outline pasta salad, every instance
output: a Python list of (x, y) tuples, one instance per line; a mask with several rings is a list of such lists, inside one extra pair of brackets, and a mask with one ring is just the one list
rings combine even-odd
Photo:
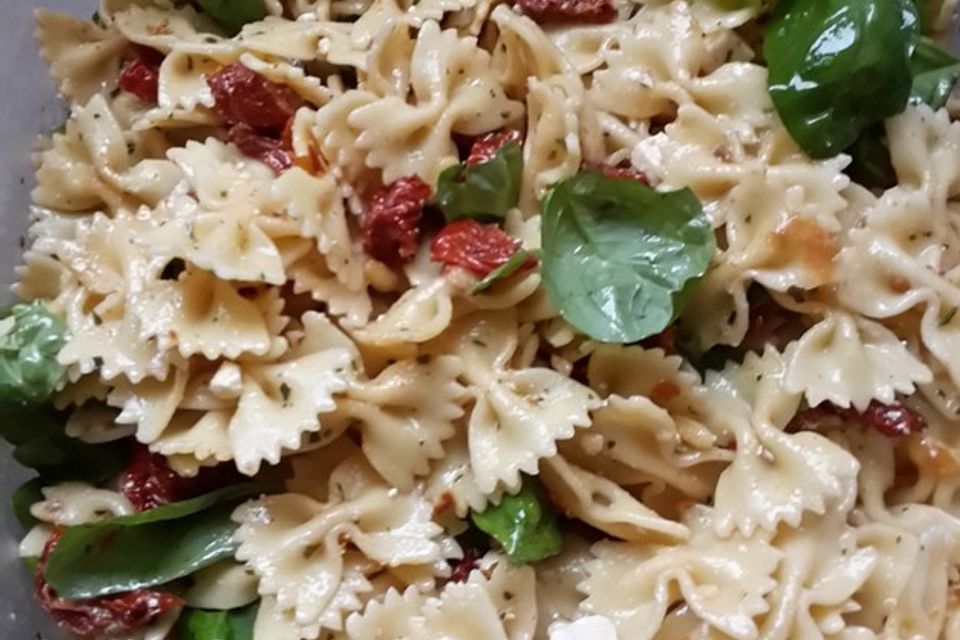
[(960, 633), (960, 127), (952, 93), (960, 63), (947, 49), (955, 5), (942, 0), (103, 0), (91, 19), (38, 9), (36, 38), (70, 114), (36, 151), (36, 185), (13, 304), (0, 317), (0, 433), (33, 476), (11, 498), (25, 533), (19, 551), (33, 576), (38, 604), (66, 631), (84, 638), (146, 640), (958, 640)]

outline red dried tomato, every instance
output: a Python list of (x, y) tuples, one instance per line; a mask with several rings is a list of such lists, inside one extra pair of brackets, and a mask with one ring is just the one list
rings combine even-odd
[(487, 162), (504, 146), (510, 142), (520, 143), (522, 139), (520, 131), (513, 129), (506, 129), (506, 130), (488, 133), (483, 135), (474, 142), (465, 163), (468, 165), (475, 165)]
[(96, 638), (126, 636), (154, 621), (159, 616), (184, 604), (181, 599), (169, 593), (153, 590), (139, 590), (115, 595), (83, 600), (60, 598), (44, 578), (45, 563), (58, 543), (63, 530), (57, 528), (47, 542), (35, 572), (35, 585), (37, 598), (42, 608), (47, 611), (60, 627), (71, 633), (84, 638)]
[(121, 490), (135, 508), (139, 511), (146, 511), (163, 505), (193, 497), (239, 480), (238, 474), (232, 467), (225, 465), (201, 469), (197, 476), (192, 478), (181, 477), (172, 470), (164, 456), (151, 453), (146, 447), (136, 445), (130, 462), (121, 476), (120, 483)]
[(292, 155), (282, 141), (259, 134), (248, 125), (241, 123), (233, 126), (228, 132), (228, 140), (236, 145), (243, 154), (260, 161), (272, 168), (278, 175), (293, 165)]
[(159, 89), (159, 64), (142, 56), (138, 56), (124, 67), (118, 79), (118, 85), (122, 90), (132, 94), (144, 102), (152, 104), (157, 104)]
[(362, 224), (363, 248), (368, 255), (390, 266), (397, 266), (411, 259), (416, 252), (420, 234), (420, 223), (424, 207), (431, 195), (431, 188), (418, 176), (414, 175), (399, 179), (378, 191), (372, 198)]
[(456, 583), (466, 582), (471, 572), (477, 568), (480, 557), (479, 552), (472, 548), (467, 548), (464, 552), (464, 557), (455, 563), (450, 577), (450, 581)]
[(281, 130), (305, 101), (290, 88), (266, 79), (238, 62), (223, 67), (207, 79), (215, 100), (215, 109), (224, 121), (230, 124), (243, 123), (256, 129)]
[(812, 428), (831, 415), (855, 422), (866, 428), (870, 428), (888, 437), (901, 437), (924, 430), (928, 425), (922, 415), (899, 403), (884, 404), (874, 399), (863, 412), (852, 408), (841, 408), (828, 401), (799, 413), (792, 421), (789, 430), (794, 431)]
[(590, 164), (585, 166), (599, 172), (607, 178), (618, 179), (628, 179), (637, 180), (645, 184), (649, 184), (647, 176), (640, 171), (632, 167), (623, 167), (600, 163), (601, 164)]
[[(431, 246), (431, 256), (434, 261), (450, 266), (459, 266), (473, 273), (479, 277), (483, 277), (506, 262), (519, 250), (520, 242), (512, 238), (496, 225), (483, 225), (472, 219), (464, 218), (446, 225), (435, 238)], [(531, 258), (528, 266), (535, 264), (535, 258)]]
[(676, 352), (676, 343), (678, 332), (676, 325), (670, 325), (660, 333), (649, 337), (641, 341), (640, 344), (644, 349), (651, 349), (660, 348), (668, 355)]
[(539, 23), (554, 22), (599, 24), (614, 21), (618, 14), (612, 0), (518, 0), (517, 4), (523, 13)]

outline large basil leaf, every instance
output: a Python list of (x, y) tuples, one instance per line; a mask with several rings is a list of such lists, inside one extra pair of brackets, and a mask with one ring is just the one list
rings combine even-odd
[(483, 220), (503, 218), (518, 201), (523, 169), (523, 160), (521, 146), (512, 140), (499, 149), (489, 161), (474, 165), (460, 164), (449, 167), (440, 174), (437, 187), (437, 202), (447, 221), (453, 221), (465, 217)]
[(138, 514), (112, 519), (99, 524), (71, 527), (65, 531), (46, 565), (45, 578), (60, 596), (68, 598), (90, 598), (166, 584), (233, 555), (235, 547), (232, 537), (237, 525), (229, 518), (239, 499), (261, 491), (261, 485), (247, 483), (225, 488), (193, 499), (174, 503)]
[(43, 497), (41, 490), (43, 483), (40, 478), (35, 478), (24, 483), (15, 491), (11, 497), (11, 505), (13, 513), (21, 525), (25, 529), (29, 529), (37, 523), (36, 519), (32, 515), (30, 511), (31, 506), (37, 502), (41, 501)]
[(928, 104), (935, 110), (944, 106), (960, 74), (960, 60), (938, 46), (926, 36), (918, 39), (911, 63), (913, 78), (911, 93), (911, 100)]
[(123, 442), (116, 442), (93, 445), (65, 435), (65, 416), (48, 407), (29, 407), (18, 409), (0, 409), (0, 436), (14, 446), (13, 456), (20, 464), (36, 470), (46, 484), (75, 480), (97, 484), (114, 478), (126, 465), (129, 455), (127, 444)]
[(20, 407), (39, 404), (47, 400), (65, 373), (65, 368), (57, 362), (57, 354), (66, 341), (66, 330), (62, 321), (50, 313), (42, 303), (15, 304), (0, 322), (0, 407)]
[(638, 181), (607, 178), (594, 171), (584, 171), (553, 186), (542, 204), (542, 273), (546, 289), (554, 304), (565, 319), (592, 338), (605, 342), (630, 343), (660, 332), (673, 321), (685, 295), (705, 272), (715, 248), (714, 234), (697, 198), (688, 189), (661, 193)]
[(200, 7), (225, 29), (229, 34), (238, 33), (245, 24), (262, 20), (267, 14), (265, 0), (196, 0)]
[(473, 523), (481, 530), (499, 542), (510, 561), (519, 564), (536, 562), (558, 554), (564, 542), (555, 514), (548, 503), (540, 483), (533, 477), (525, 476), (520, 490), (517, 494), (504, 496), (499, 505), (489, 507), (481, 513), (473, 512), (471, 516)]
[(782, 121), (794, 139), (812, 158), (832, 157), (850, 146), (868, 126), (903, 111), (911, 92), (911, 57), (919, 27), (915, 5), (908, 0), (781, 0), (776, 6), (764, 39), (764, 52), (769, 69), (769, 91)]
[(196, 609), (187, 609), (181, 614), (172, 636), (172, 640), (252, 640), (254, 624), (259, 606), (259, 602), (255, 602), (247, 606), (227, 611), (212, 611)]

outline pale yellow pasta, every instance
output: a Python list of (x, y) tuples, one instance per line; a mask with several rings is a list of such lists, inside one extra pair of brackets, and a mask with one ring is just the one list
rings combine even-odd
[[(272, 487), (234, 510), (236, 556), (203, 569), (179, 590), (187, 610), (257, 607), (253, 640), (957, 640), (960, 632), (960, 131), (956, 95), (939, 111), (914, 102), (883, 124), (896, 184), (871, 190), (855, 182), (854, 152), (812, 160), (791, 137), (770, 94), (763, 44), (770, 4), (698, 0), (611, 0), (609, 22), (543, 20), (522, 3), (493, 0), (264, 0), (265, 16), (229, 34), (197, 4), (167, 0), (101, 0), (95, 22), (43, 10), (37, 12), (37, 40), (70, 115), (36, 152), (36, 186), (14, 292), (25, 300), (47, 300), (68, 333), (57, 359), (67, 372), (51, 398), (69, 436), (91, 445), (135, 440), (186, 479), (223, 464)], [(551, 299), (549, 193), (558, 182), (600, 165), (634, 175), (658, 192), (686, 189), (698, 200), (717, 243), (703, 277), (676, 297), (672, 327), (636, 344), (606, 344), (581, 329), (563, 300)], [(519, 132), (518, 199), (479, 223), (498, 226), (529, 258), (514, 272), (478, 287), (490, 270), (441, 258), (441, 237), (454, 215), (438, 183), (479, 137), (509, 129)], [(134, 502), (117, 480), (97, 486), (73, 481), (44, 487), (19, 554), (39, 558), (56, 527), (80, 526), (134, 513)], [(478, 552), (471, 540), (487, 510), (510, 511), (518, 491), (534, 487), (540, 509), (562, 514), (555, 556), (524, 566), (501, 536)], [(297, 98), (265, 127), (223, 104), (210, 79), (230, 64)], [(124, 90), (119, 74), (149, 49), (156, 54), (157, 100)], [(392, 202), (389, 188), (398, 180), (425, 182), (431, 193), (424, 211)], [(945, 37), (955, 1), (924, 0), (926, 31)], [(161, 640), (176, 623), (178, 607), (133, 633), (129, 640)], [(902, 412), (925, 428), (898, 438), (885, 435)], [(374, 227), (372, 217), (410, 214), (410, 229)], [(404, 243), (403, 256), (377, 248)]]

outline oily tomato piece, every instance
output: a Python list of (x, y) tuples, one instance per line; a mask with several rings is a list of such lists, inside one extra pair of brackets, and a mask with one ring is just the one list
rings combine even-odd
[(523, 13), (539, 23), (560, 23), (599, 24), (611, 22), (617, 18), (617, 11), (612, 0), (518, 0), (517, 4)]
[(398, 266), (412, 259), (416, 252), (420, 236), (420, 225), (424, 207), (431, 195), (431, 188), (418, 176), (414, 175), (398, 179), (374, 194), (363, 220), (362, 229), (363, 248), (368, 255), (392, 267)]
[[(509, 260), (520, 249), (520, 242), (512, 238), (496, 225), (483, 225), (472, 219), (463, 218), (446, 225), (435, 238), (431, 246), (431, 256), (434, 261), (450, 266), (457, 266), (467, 270), (482, 278)], [(534, 264), (535, 259), (531, 258), (530, 265)]]
[(607, 178), (636, 180), (649, 185), (648, 177), (642, 172), (630, 166), (618, 166), (602, 163), (585, 165), (585, 168), (591, 169), (599, 172)]
[(472, 145), (468, 156), (465, 163), (469, 166), (485, 163), (492, 159), (495, 154), (504, 146), (510, 142), (520, 143), (522, 139), (521, 132), (513, 128), (501, 131), (497, 131), (485, 134), (476, 140)]
[(825, 402), (801, 412), (791, 421), (790, 430), (801, 430), (814, 427), (822, 420), (835, 416), (857, 423), (866, 428), (870, 428), (888, 437), (901, 437), (926, 430), (927, 424), (923, 416), (908, 407), (897, 402), (885, 404), (873, 399), (863, 412), (852, 408), (843, 408), (829, 402)]
[(120, 477), (120, 487), (122, 492), (136, 509), (142, 512), (167, 504), (195, 497), (239, 480), (237, 472), (228, 465), (223, 465), (201, 469), (196, 477), (190, 478), (181, 477), (171, 469), (165, 456), (152, 453), (143, 445), (136, 445), (129, 464)]
[(230, 128), (227, 137), (229, 141), (236, 145), (242, 154), (260, 161), (269, 166), (278, 175), (293, 165), (293, 156), (282, 140), (262, 135), (245, 123), (238, 123)]
[(35, 584), (37, 598), (42, 608), (47, 611), (61, 628), (82, 638), (96, 638), (128, 636), (151, 623), (159, 616), (183, 605), (183, 600), (166, 592), (145, 589), (103, 597), (83, 600), (60, 598), (44, 578), (44, 571), (47, 559), (56, 547), (64, 530), (58, 528), (51, 536), (36, 567)]
[(450, 581), (454, 583), (459, 583), (466, 582), (472, 571), (478, 568), (481, 555), (476, 549), (470, 548), (466, 548), (463, 557), (453, 563)]
[(132, 94), (145, 103), (156, 104), (158, 100), (159, 86), (159, 71), (160, 63), (153, 56), (139, 55), (123, 68), (118, 79), (118, 85), (122, 90)]
[(268, 80), (236, 61), (222, 68), (207, 79), (215, 100), (214, 109), (227, 124), (245, 124), (255, 129), (262, 129), (280, 132), (304, 101), (297, 93), (288, 87)]

